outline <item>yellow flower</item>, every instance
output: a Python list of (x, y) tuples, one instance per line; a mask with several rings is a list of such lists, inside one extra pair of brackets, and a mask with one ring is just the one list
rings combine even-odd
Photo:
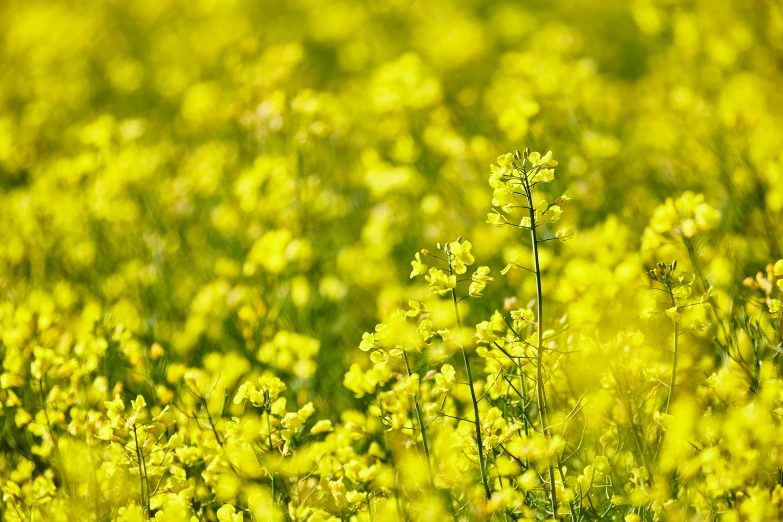
[(528, 156), (528, 160), (532, 166), (549, 166), (553, 167), (558, 165), (558, 162), (552, 159), (552, 152), (548, 151), (543, 157), (539, 152), (530, 152)]
[(260, 385), (262, 390), (268, 394), (270, 400), (274, 400), (278, 397), (280, 393), (286, 389), (286, 385), (276, 376), (262, 376), (258, 381)]
[(556, 237), (559, 241), (564, 242), (572, 238), (573, 238), (574, 234), (575, 233), (573, 229), (562, 229), (558, 231), (557, 230)]
[(304, 419), (297, 413), (287, 413), (281, 422), (283, 427), (292, 431), (297, 431), (302, 427), (304, 423)]
[(538, 475), (533, 468), (527, 470), (524, 474), (517, 478), (517, 482), (524, 491), (530, 491), (534, 489), (539, 483)]
[(320, 420), (311, 428), (310, 433), (313, 435), (330, 432), (334, 429), (330, 420)]
[(411, 261), (412, 269), (410, 276), (412, 278), (422, 274), (426, 273), (428, 269), (427, 265), (421, 262), (420, 254), (418, 251), (415, 255), (415, 260)]
[(675, 306), (665, 310), (665, 314), (674, 322), (679, 322), (681, 318), (681, 314), (678, 312), (678, 308), (679, 307)]
[(416, 317), (427, 312), (426, 305), (417, 301), (411, 300), (408, 301), (409, 309), (404, 313), (408, 317)]
[(425, 280), (430, 284), (431, 291), (440, 295), (445, 295), (456, 288), (456, 276), (447, 274), (441, 270), (436, 268), (429, 268), (429, 276), (425, 276)]
[(362, 335), (362, 340), (359, 346), (360, 350), (366, 352), (370, 350), (378, 347), (379, 345), (375, 339), (374, 334), (366, 332)]
[(218, 522), (243, 522), (243, 517), (242, 513), (237, 513), (234, 506), (229, 504), (225, 504), (219, 508), (217, 512), (217, 516)]
[(400, 390), (407, 395), (414, 396), (418, 393), (419, 385), (419, 375), (415, 373), (403, 379)]
[(515, 204), (514, 193), (513, 187), (505, 186), (498, 187), (494, 189), (492, 202), (493, 206), (501, 207), (502, 211), (507, 213), (511, 212)]
[(708, 203), (700, 203), (695, 207), (694, 216), (695, 222), (698, 229), (708, 231), (714, 229), (719, 222), (721, 216), (719, 211), (713, 208)]
[(487, 223), (496, 226), (504, 226), (507, 222), (506, 217), (496, 211), (492, 212), (487, 214)]
[(512, 165), (513, 161), (513, 153), (509, 152), (502, 155), (497, 158), (497, 165), (501, 167), (507, 167)]
[(453, 271), (457, 274), (464, 274), (467, 269), (466, 267), (474, 263), (475, 259), (471, 253), (472, 245), (469, 241), (455, 241), (448, 244), (448, 250), (452, 257), (452, 262)]
[(131, 401), (132, 408), (137, 412), (139, 412), (145, 408), (147, 404), (146, 401), (143, 396), (139, 395), (138, 395), (136, 399)]
[(440, 393), (449, 391), (454, 383), (456, 374), (454, 367), (449, 364), (444, 364), (441, 368), (440, 373), (436, 374), (435, 377), (436, 384), (433, 390), (436, 393)]
[(472, 297), (479, 297), (489, 281), (495, 280), (489, 276), (490, 268), (485, 266), (480, 266), (472, 276), (472, 281), (469, 290), (469, 295)]

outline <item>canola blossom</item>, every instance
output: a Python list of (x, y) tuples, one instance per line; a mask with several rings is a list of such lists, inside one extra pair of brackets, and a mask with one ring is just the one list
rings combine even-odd
[(334, 0), (181, 0), (5, 1), (0, 7), (0, 522), (171, 522), (692, 521), (763, 522), (783, 519), (783, 98), (783, 5), (774, 1), (507, 2), (498, 0), (386, 1)]

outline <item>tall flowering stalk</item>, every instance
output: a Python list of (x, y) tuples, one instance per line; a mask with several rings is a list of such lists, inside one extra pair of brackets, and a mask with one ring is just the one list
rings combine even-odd
[(730, 326), (726, 323), (727, 318), (721, 310), (715, 297), (713, 287), (705, 275), (698, 253), (697, 240), (718, 227), (721, 217), (721, 213), (705, 201), (704, 195), (686, 191), (676, 199), (669, 198), (656, 208), (643, 235), (643, 249), (653, 249), (667, 243), (682, 243), (686, 250), (697, 281), (703, 294), (702, 302), (708, 304), (707, 308), (715, 323), (715, 341), (719, 348), (718, 358), (723, 362), (730, 358), (735, 358), (739, 349), (730, 333)]
[[(463, 343), (459, 343), (461, 350), (470, 392), (474, 417), (477, 449), (478, 453), (480, 475), (485, 494), (488, 501), (491, 496), (486, 466), (486, 461), (483, 454), (483, 447), (480, 416), (477, 397), (469, 358)], [(468, 265), (467, 259), (472, 261), (473, 257), (470, 253), (470, 243), (466, 242), (461, 244), (459, 240), (448, 245), (444, 250), (448, 258), (449, 273), (452, 277), (455, 272), (464, 272), (463, 263)], [(462, 326), (458, 306), (457, 290), (455, 286), (451, 291), (457, 330), (461, 330)], [(475, 280), (469, 291), (471, 295), (476, 295), (475, 287)], [(479, 269), (473, 279), (479, 278), (484, 270)], [(479, 279), (478, 282), (485, 285), (486, 281)], [(486, 277), (490, 270), (486, 269), (486, 274), (482, 274)]]
[[(540, 243), (553, 240), (565, 241), (573, 237), (574, 232), (570, 229), (561, 229), (551, 238), (542, 238), (543, 227), (559, 220), (562, 212), (561, 205), (569, 201), (568, 196), (563, 195), (553, 203), (535, 197), (533, 190), (538, 184), (554, 181), (554, 168), (559, 163), (552, 159), (551, 151), (544, 155), (526, 150), (522, 152), (508, 153), (499, 157), (497, 165), (492, 165), (491, 170), (490, 184), (493, 188), (493, 205), (501, 210), (488, 214), (488, 223), (498, 226), (513, 226), (529, 232), (532, 250), (533, 268), (527, 268), (517, 263), (516, 259), (510, 262), (504, 273), (513, 268), (522, 268), (535, 275), (536, 287), (536, 312), (535, 377), (536, 399), (540, 429), (547, 441), (552, 439), (545, 385), (547, 378), (544, 373), (545, 333), (543, 318), (543, 305), (542, 274), (539, 253)], [(555, 470), (550, 460), (548, 464), (548, 491), (552, 514), (556, 517), (558, 505), (555, 478)], [(527, 215), (520, 220), (519, 225), (512, 220), (511, 215), (517, 209), (522, 209)], [(558, 471), (562, 474), (558, 463)]]
[[(419, 253), (412, 263), (413, 269), (411, 277), (427, 273), (426, 280), (430, 285), (431, 291), (442, 296), (450, 295), (453, 304), (457, 331), (455, 336), (447, 330), (438, 331), (441, 336), (454, 342), (459, 346), (463, 359), (473, 410), (476, 444), (482, 486), (487, 500), (492, 496), (486, 466), (479, 408), (479, 399), (476, 393), (474, 379), (469, 357), (464, 344), (459, 337), (459, 331), (463, 328), (457, 303), (467, 297), (480, 297), (483, 290), (492, 279), (489, 275), (489, 267), (480, 266), (470, 278), (458, 281), (456, 276), (467, 273), (467, 267), (474, 263), (475, 259), (471, 252), (472, 246), (470, 242), (459, 238), (455, 241), (444, 245), (437, 245), (444, 257), (436, 254), (432, 255), (426, 249), (421, 252), (426, 256), (430, 256), (445, 263), (446, 270), (428, 266), (422, 262)], [(457, 284), (462, 281), (471, 281), (466, 296), (459, 298)]]
[[(670, 264), (660, 263), (646, 273), (651, 282), (651, 287), (656, 290), (655, 283), (659, 284), (668, 297), (670, 306), (662, 313), (672, 320), (673, 329), (671, 373), (665, 400), (662, 411), (664, 418), (669, 415), (671, 405), (675, 392), (679, 351), (680, 324), (684, 311), (690, 307), (704, 303), (706, 296), (699, 302), (688, 302), (687, 298), (691, 297), (694, 278), (681, 272), (677, 274), (677, 260)], [(663, 440), (664, 432), (660, 431), (653, 452), (656, 458), (660, 449), (660, 445)]]
[(653, 283), (660, 283), (668, 297), (671, 306), (665, 310), (664, 314), (672, 320), (673, 326), (672, 367), (670, 382), (664, 406), (663, 414), (668, 414), (676, 383), (676, 376), (679, 347), (679, 325), (682, 315), (683, 309), (693, 305), (680, 302), (691, 295), (691, 286), (694, 278), (689, 278), (684, 274), (676, 274), (677, 260), (670, 264), (658, 263), (654, 269), (650, 270), (647, 274)]

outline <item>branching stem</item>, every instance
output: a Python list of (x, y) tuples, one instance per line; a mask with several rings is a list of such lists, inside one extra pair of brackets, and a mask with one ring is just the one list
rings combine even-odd
[[(418, 392), (413, 398), (414, 402), (414, 407), (421, 434), (423, 448), (428, 467), (429, 474), (431, 481), (433, 478), (433, 472), (431, 456), (428, 441), (426, 434), (426, 427), (424, 423), (420, 405), (418, 399)], [(413, 374), (408, 359), (407, 353), (403, 349), (403, 354), (408, 376), (409, 377)]]
[[(478, 452), (480, 473), (486, 499), (489, 500), (491, 496), (485, 461), (483, 454), (483, 446), (481, 430), (481, 424), (478, 403), (469, 358), (467, 352), (462, 344), (460, 344), (469, 385), (475, 421), (476, 442)], [(461, 321), (458, 308), (458, 302), (456, 289), (452, 289), (452, 298), (456, 322), (458, 331), (461, 330)], [(452, 255), (450, 253), (448, 266), (450, 275), (453, 275)]]
[[(548, 416), (546, 397), (544, 388), (543, 365), (544, 340), (543, 335), (543, 318), (542, 279), (539, 258), (536, 219), (531, 189), (527, 176), (524, 175), (525, 189), (529, 210), (531, 241), (533, 253), (536, 284), (537, 318), (537, 348), (536, 371), (537, 404), (542, 432), (547, 439), (551, 439)], [(557, 519), (557, 501), (554, 469), (551, 462), (548, 467), (549, 481), (549, 491), (552, 510), (554, 518)]]
[(137, 427), (135, 421), (133, 423), (133, 429), (135, 448), (139, 472), (140, 484), (141, 505), (145, 515), (149, 517), (150, 511), (149, 484), (148, 484), (145, 459), (142, 450), (139, 445), (139, 441), (137, 431)]

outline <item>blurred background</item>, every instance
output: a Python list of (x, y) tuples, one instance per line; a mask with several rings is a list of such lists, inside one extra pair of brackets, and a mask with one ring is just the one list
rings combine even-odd
[[(290, 377), (292, 389), (315, 399), (321, 409), (345, 407), (353, 399), (341, 384), (348, 363), (365, 355), (356, 349), (362, 333), (410, 298), (431, 301), (423, 281), (409, 282), (410, 261), (417, 250), (462, 236), (473, 241), (477, 263), (495, 266), (526, 247), (527, 237), (485, 224), (492, 203), (487, 168), (499, 154), (515, 149), (552, 150), (560, 165), (551, 198), (568, 190), (573, 199), (562, 224), (578, 231), (574, 241), (544, 251), (548, 295), (576, 326), (587, 330), (629, 319), (645, 266), (675, 256), (642, 245), (642, 234), (656, 206), (691, 189), (723, 213), (719, 228), (698, 248), (710, 254), (709, 277), (729, 296), (737, 282), (781, 256), (783, 192), (783, 5), (777, 1), (650, 1), (327, 0), (253, 1), (233, 0), (41, 1), (6, 0), (0, 4), (0, 299), (50, 313), (98, 317), (101, 311), (139, 340), (136, 353), (116, 358), (132, 382), (133, 362), (156, 342), (166, 355), (155, 368), (172, 386), (190, 366), (240, 375), (252, 368), (271, 368)], [(475, 325), (512, 295), (525, 302), (534, 296), (529, 278), (514, 273), (486, 291), (487, 299), (463, 303), (468, 325)]]

